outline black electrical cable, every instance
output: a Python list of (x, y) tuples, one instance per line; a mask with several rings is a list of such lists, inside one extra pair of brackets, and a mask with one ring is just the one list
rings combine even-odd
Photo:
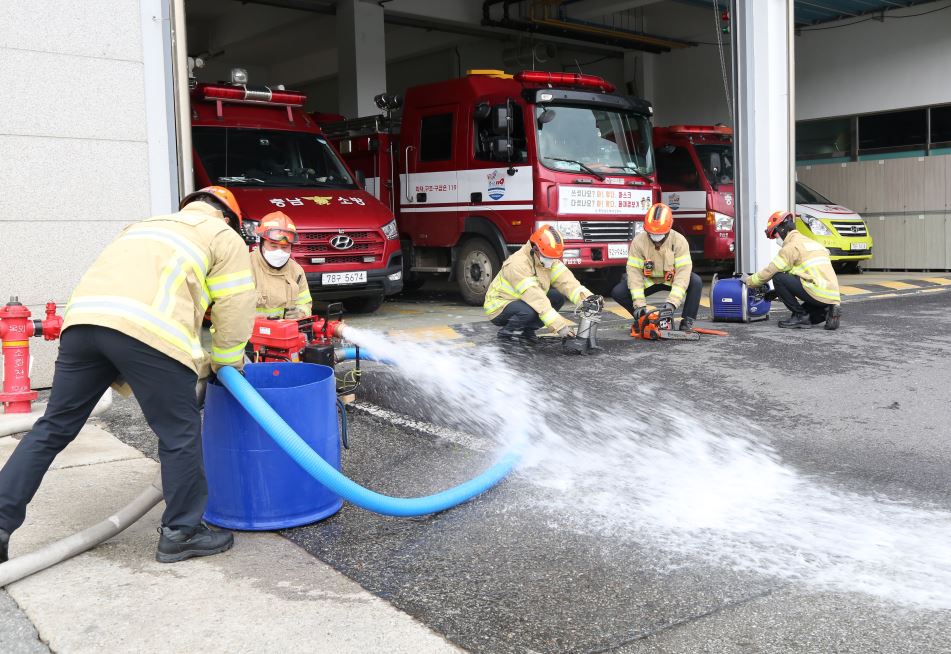
[(797, 28), (797, 32), (804, 32), (819, 31), (843, 28), (859, 24), (870, 21), (879, 21), (913, 18), (951, 9), (951, 4), (927, 11), (914, 14), (900, 15), (890, 15), (883, 12), (880, 16), (873, 16), (854, 21), (849, 23), (825, 27)]

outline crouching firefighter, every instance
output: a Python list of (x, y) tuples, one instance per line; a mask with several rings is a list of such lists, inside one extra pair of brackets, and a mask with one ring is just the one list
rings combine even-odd
[[(150, 218), (127, 227), (106, 247), (80, 280), (67, 306), (51, 391), (45, 413), (19, 444), (0, 472), (0, 562), (6, 561), (9, 536), (24, 522), (26, 509), (54, 458), (75, 438), (103, 393), (119, 378), (130, 386), (148, 423), (158, 437), (165, 508), (156, 559), (164, 563), (223, 552), (233, 545), (232, 533), (210, 529), (202, 521), (208, 494), (203, 466), (200, 415), (195, 385), (202, 376), (226, 366), (242, 369), (245, 346), (254, 320), (255, 293), (248, 248), (240, 233), (242, 215), (234, 194), (222, 187), (211, 186), (186, 196), (178, 213)], [(198, 333), (208, 304), (215, 327), (210, 361), (201, 346)]]
[(260, 239), (258, 251), (252, 254), (251, 259), (257, 294), (256, 315), (278, 318), (303, 318), (311, 315), (312, 300), (306, 275), (301, 266), (290, 258), (292, 246), (298, 239), (296, 227), (289, 217), (281, 211), (275, 211), (264, 216), (255, 231)]
[(593, 294), (581, 285), (561, 259), (564, 249), (563, 238), (557, 230), (545, 223), (534, 232), (527, 243), (505, 261), (488, 289), (484, 304), (484, 313), (499, 327), (498, 338), (532, 345), (538, 342), (536, 331), (544, 326), (564, 338), (573, 336), (572, 323), (558, 314), (566, 299), (577, 305)]
[(779, 322), (778, 326), (784, 328), (806, 328), (823, 323), (828, 331), (838, 329), (841, 313), (839, 286), (830, 259), (830, 253), (825, 247), (796, 230), (794, 215), (787, 211), (777, 211), (769, 217), (766, 229), (766, 238), (778, 240), (782, 247), (779, 252), (767, 266), (753, 275), (744, 275), (740, 278), (750, 287), (759, 287), (772, 279), (776, 294), (791, 312), (790, 318)]
[(613, 299), (628, 311), (636, 321), (647, 311), (646, 297), (658, 292), (670, 291), (664, 309), (674, 310), (682, 304), (682, 318), (679, 329), (688, 332), (692, 331), (699, 307), (702, 290), (702, 279), (692, 271), (692, 262), (688, 243), (685, 237), (672, 229), (673, 215), (671, 210), (666, 204), (656, 203), (649, 208), (644, 220), (644, 231), (635, 236), (630, 245), (625, 277), (615, 286), (611, 293)]

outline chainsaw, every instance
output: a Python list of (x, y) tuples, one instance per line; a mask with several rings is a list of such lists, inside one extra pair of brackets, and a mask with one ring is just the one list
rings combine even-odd
[(661, 308), (643, 312), (636, 319), (631, 329), (630, 336), (650, 341), (665, 340), (698, 341), (700, 337), (695, 331), (687, 332), (676, 331), (672, 328), (674, 324), (673, 309), (665, 309)]
[(574, 314), (578, 321), (578, 328), (575, 335), (565, 338), (562, 343), (564, 352), (568, 354), (589, 354), (602, 349), (597, 343), (597, 331), (602, 318), (601, 313), (603, 309), (603, 298), (597, 295), (587, 296), (576, 308)]

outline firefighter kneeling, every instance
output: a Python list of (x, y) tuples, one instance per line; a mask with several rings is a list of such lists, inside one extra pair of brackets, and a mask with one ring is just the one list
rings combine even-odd
[(822, 245), (806, 237), (795, 229), (795, 220), (793, 214), (787, 211), (779, 211), (772, 214), (768, 220), (766, 235), (769, 239), (778, 239), (782, 247), (774, 259), (762, 270), (752, 275), (742, 275), (742, 281), (752, 287), (759, 287), (772, 280), (777, 294), (792, 314), (788, 320), (778, 322), (778, 326), (784, 328), (807, 328), (824, 322), (827, 330), (838, 329), (841, 314), (840, 295), (836, 276), (831, 264), (829, 251)]
[(557, 230), (546, 224), (536, 230), (525, 245), (507, 259), (488, 289), (484, 304), (484, 312), (500, 330), (497, 335), (500, 339), (530, 344), (538, 343), (537, 330), (544, 326), (563, 337), (573, 336), (572, 323), (558, 314), (566, 298), (576, 305), (594, 294), (581, 285), (561, 259), (564, 249), (563, 238)]
[(699, 276), (692, 272), (692, 261), (687, 240), (682, 234), (672, 231), (673, 215), (671, 210), (666, 204), (658, 203), (651, 206), (645, 217), (644, 230), (633, 239), (630, 246), (625, 278), (620, 281), (611, 292), (612, 298), (628, 311), (636, 320), (646, 312), (646, 296), (662, 291), (670, 290), (666, 303), (672, 311), (683, 303), (680, 331), (691, 331), (698, 312), (703, 283)]

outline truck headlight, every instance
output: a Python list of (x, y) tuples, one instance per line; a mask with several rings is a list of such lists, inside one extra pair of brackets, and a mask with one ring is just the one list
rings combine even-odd
[(544, 224), (549, 224), (561, 233), (562, 237), (567, 240), (581, 240), (583, 236), (579, 221), (546, 221), (542, 222), (536, 222), (535, 228), (537, 229)]
[(714, 216), (714, 222), (716, 231), (732, 231), (734, 226), (734, 218), (723, 214), (716, 213)]
[(393, 240), (399, 237), (396, 219), (395, 218), (382, 227), (382, 231), (388, 240)]
[(801, 217), (803, 221), (808, 227), (812, 233), (818, 236), (831, 236), (831, 231), (818, 218), (809, 214), (802, 214)]

